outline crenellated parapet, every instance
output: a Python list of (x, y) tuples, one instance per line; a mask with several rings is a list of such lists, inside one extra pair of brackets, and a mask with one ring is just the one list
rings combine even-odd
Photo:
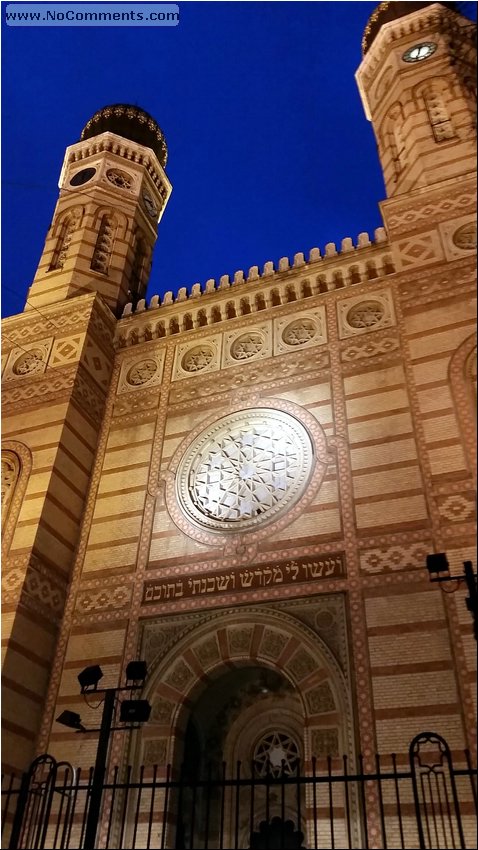
[(229, 275), (222, 275), (217, 282), (210, 278), (202, 288), (200, 283), (194, 284), (189, 292), (186, 287), (181, 287), (175, 296), (170, 290), (162, 297), (154, 295), (147, 304), (145, 298), (138, 302), (135, 311), (131, 303), (127, 304), (117, 327), (116, 346), (121, 348), (197, 329), (310, 298), (318, 295), (392, 274), (396, 271), (385, 229), (381, 227), (375, 230), (373, 242), (366, 232), (360, 233), (355, 246), (351, 237), (343, 238), (339, 251), (334, 242), (327, 243), (323, 252), (318, 248), (311, 248), (307, 261), (303, 253), (295, 254), (292, 261), (287, 257), (281, 258), (276, 265), (271, 261), (264, 263), (261, 273), (258, 266), (252, 266), (246, 276), (242, 270), (236, 271), (231, 280)]

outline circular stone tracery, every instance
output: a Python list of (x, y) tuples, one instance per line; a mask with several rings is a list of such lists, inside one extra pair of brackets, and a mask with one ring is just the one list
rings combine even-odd
[(132, 185), (133, 181), (132, 176), (120, 170), (116, 169), (109, 169), (106, 174), (108, 181), (119, 188), (130, 189)]
[(42, 368), (43, 364), (43, 355), (41, 350), (37, 349), (32, 349), (20, 356), (16, 361), (13, 367), (13, 373), (16, 375), (23, 375), (35, 372)]
[(293, 775), (296, 773), (299, 756), (299, 749), (295, 741), (288, 734), (277, 732), (264, 735), (255, 747), (254, 756), (254, 764), (257, 775), (262, 777), (268, 775), (275, 777), (282, 776)]
[(194, 373), (202, 370), (208, 367), (213, 360), (214, 354), (213, 349), (206, 345), (197, 346), (188, 351), (183, 357), (181, 365), (184, 371)]
[(264, 344), (264, 340), (261, 334), (254, 332), (243, 334), (234, 341), (231, 346), (231, 355), (234, 360), (244, 360), (252, 357), (259, 353), (262, 349)]
[(477, 226), (476, 222), (468, 222), (457, 229), (453, 235), (452, 239), (455, 246), (463, 250), (475, 250), (477, 246)]
[(305, 344), (314, 338), (317, 332), (317, 326), (313, 320), (306, 318), (302, 318), (296, 320), (288, 325), (284, 330), (282, 334), (282, 339), (287, 345), (300, 346)]
[(311, 439), (305, 427), (293, 416), (274, 409), (242, 410), (221, 419), (203, 431), (190, 447), (180, 462), (176, 479), (176, 494), (182, 510), (193, 523), (209, 530), (221, 532), (251, 530), (284, 514), (300, 497), (308, 484), (313, 465), (313, 451)]
[(134, 365), (129, 371), (126, 379), (128, 384), (135, 386), (141, 385), (153, 378), (157, 370), (157, 363), (153, 360), (145, 360)]
[(357, 304), (350, 309), (347, 315), (347, 323), (353, 328), (359, 329), (372, 327), (380, 322), (384, 316), (384, 306), (378, 301), (364, 301)]

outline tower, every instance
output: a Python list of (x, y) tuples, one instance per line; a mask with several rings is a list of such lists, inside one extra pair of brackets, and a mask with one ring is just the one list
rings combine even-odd
[(135, 304), (144, 297), (159, 223), (171, 192), (171, 185), (164, 170), (167, 158), (167, 150), (163, 133), (154, 119), (145, 111), (135, 106), (116, 104), (104, 108), (95, 113), (83, 129), (80, 141), (67, 148), (59, 182), (60, 193), (37, 272), (29, 292), (25, 311), (91, 292), (98, 292), (114, 314), (119, 314), (129, 300)]
[(466, 178), (475, 168), (476, 146), (476, 82), (474, 76), (475, 51), (470, 34), (471, 22), (458, 14), (453, 3), (384, 2), (380, 4), (367, 25), (362, 43), (363, 59), (357, 74), (357, 80), (367, 117), (372, 123), (377, 142), (388, 197), (394, 197), (433, 186), (440, 182)]

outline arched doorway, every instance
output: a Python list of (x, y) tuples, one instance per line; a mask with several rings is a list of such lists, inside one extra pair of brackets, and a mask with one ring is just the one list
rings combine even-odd
[[(296, 790), (282, 800), (255, 794), (252, 815), (250, 789), (237, 797), (204, 794), (202, 809), (194, 785), (223, 775), (234, 780), (240, 761), (240, 776), (247, 782), (269, 762), (269, 770), (285, 761), (289, 770), (297, 759), (301, 774), (311, 770), (311, 756), (337, 758), (345, 753), (353, 764), (354, 752), (350, 687), (347, 674), (330, 648), (314, 629), (287, 613), (263, 605), (193, 615), (171, 625), (168, 640), (154, 636), (154, 624), (149, 625), (149, 681), (144, 695), (153, 705), (151, 720), (133, 742), (133, 764), (157, 765), (165, 774), (168, 763), (181, 786), (175, 800), (170, 800), (166, 847), (190, 847), (192, 835), (219, 820), (223, 821), (223, 846), (249, 847), (260, 841), (265, 829), (278, 829), (278, 820), (292, 823), (296, 843), (300, 832), (304, 833), (297, 846), (305, 845), (314, 825), (307, 822), (308, 801), (304, 798), (297, 807)], [(188, 805), (195, 811), (194, 820), (184, 815)], [(158, 622), (157, 629), (165, 629), (164, 620)], [(159, 648), (151, 659), (151, 646)], [(326, 621), (321, 611), (320, 623)]]

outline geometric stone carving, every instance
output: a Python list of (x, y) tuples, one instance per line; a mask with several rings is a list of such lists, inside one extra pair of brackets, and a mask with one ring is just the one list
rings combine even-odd
[(274, 659), (277, 659), (281, 654), (288, 641), (288, 637), (284, 633), (267, 629), (266, 628), (261, 644), (261, 653)]
[(196, 346), (184, 355), (181, 365), (184, 371), (193, 373), (196, 372), (201, 371), (210, 365), (214, 356), (214, 352), (212, 348), (206, 345), (199, 346)]
[(313, 456), (312, 445), (308, 432), (295, 418), (281, 411), (268, 408), (239, 411), (222, 418), (204, 430), (196, 439), (180, 461), (176, 478), (176, 494), (182, 510), (193, 523), (213, 531), (240, 531), (274, 519), (288, 510), (302, 495), (312, 470)]
[(155, 386), (160, 384), (162, 380), (165, 350), (164, 349), (156, 351), (148, 351), (148, 356), (125, 359), (122, 365), (117, 392), (122, 393), (132, 390)]
[(264, 342), (263, 336), (255, 332), (249, 332), (238, 337), (231, 346), (231, 355), (233, 359), (237, 361), (249, 359), (260, 353), (261, 349), (263, 348)]
[(31, 349), (31, 350), (20, 355), (13, 365), (12, 370), (15, 375), (25, 375), (40, 371), (42, 369), (43, 363), (42, 351), (38, 349)]
[(462, 250), (467, 250), (472, 251), (477, 249), (477, 225), (476, 221), (470, 221), (457, 229), (452, 236), (452, 241), (456, 247)]
[(192, 343), (182, 343), (177, 346), (175, 358), (175, 364), (173, 376), (173, 380), (190, 378), (198, 373), (205, 373), (217, 370), (219, 368), (222, 339), (222, 335), (219, 334), (209, 337), (204, 341)]
[(254, 750), (254, 766), (256, 774), (261, 777), (269, 775), (273, 777), (277, 777), (282, 775), (289, 776), (295, 775), (299, 756), (299, 748), (296, 742), (287, 734), (279, 732), (272, 732), (261, 737)]
[(310, 319), (306, 317), (305, 318), (297, 319), (288, 325), (282, 333), (282, 338), (286, 345), (295, 346), (301, 346), (314, 339), (317, 334), (317, 325)]
[(327, 342), (325, 307), (318, 307), (294, 315), (291, 321), (291, 316), (284, 316), (274, 320), (274, 355), (289, 352), (294, 349), (301, 349), (324, 344)]
[(109, 169), (106, 174), (108, 181), (117, 187), (120, 188), (130, 189), (134, 182), (134, 178), (129, 174), (118, 169)]
[(336, 757), (340, 755), (339, 750), (339, 734), (337, 729), (328, 728), (326, 729), (314, 729), (311, 733), (311, 751), (313, 756), (317, 757), (328, 757), (326, 756)]
[(156, 765), (161, 766), (166, 764), (168, 748), (168, 739), (164, 738), (159, 738), (161, 739), (148, 740), (144, 742), (143, 759), (142, 759), (144, 766), (149, 766)]
[(336, 707), (334, 698), (328, 682), (325, 682), (313, 690), (306, 692), (305, 696), (309, 709), (312, 714), (317, 714), (327, 712), (335, 711)]
[(356, 328), (370, 328), (380, 323), (384, 314), (383, 306), (380, 302), (372, 300), (365, 300), (357, 304), (350, 309), (347, 315), (346, 320), (351, 327)]
[(286, 666), (294, 678), (299, 682), (316, 670), (317, 670), (318, 666), (317, 662), (312, 655), (307, 652), (303, 649), (299, 649), (292, 657), (291, 660), (287, 662)]
[(342, 299), (337, 302), (337, 309), (339, 329), (339, 334), (341, 339), (347, 338), (394, 325), (395, 321), (391, 294), (388, 289), (373, 293), (373, 298), (362, 295)]

